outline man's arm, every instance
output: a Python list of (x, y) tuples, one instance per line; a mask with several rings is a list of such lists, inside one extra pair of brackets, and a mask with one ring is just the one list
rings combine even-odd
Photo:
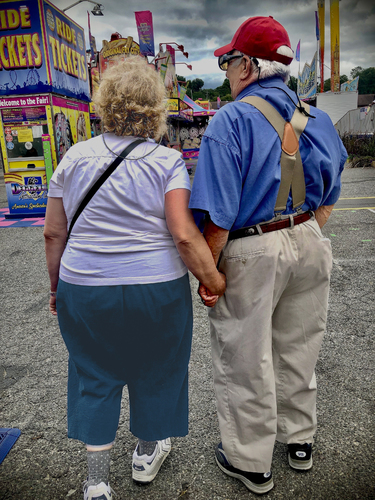
[(329, 205), (331, 206), (320, 206), (315, 212), (315, 216), (318, 223), (321, 229), (324, 226), (332, 212), (334, 205)]
[(221, 252), (228, 240), (229, 231), (224, 229), (220, 227), (215, 224), (210, 220), (205, 226), (203, 234), (205, 238), (213, 256), (216, 265), (217, 265)]

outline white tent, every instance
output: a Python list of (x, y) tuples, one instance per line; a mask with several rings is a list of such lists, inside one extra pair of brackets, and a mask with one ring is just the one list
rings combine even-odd
[(316, 107), (326, 112), (330, 117), (334, 125), (349, 111), (357, 108), (358, 95), (358, 91), (344, 92), (331, 92), (319, 93), (317, 94)]

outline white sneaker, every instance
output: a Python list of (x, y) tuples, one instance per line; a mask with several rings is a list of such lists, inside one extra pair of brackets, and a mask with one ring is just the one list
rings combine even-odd
[(114, 492), (108, 484), (102, 482), (96, 485), (87, 486), (87, 481), (84, 485), (84, 500), (112, 500)]
[(165, 438), (167, 439), (157, 441), (156, 449), (152, 456), (144, 455), (138, 456), (138, 444), (133, 454), (132, 475), (133, 480), (140, 483), (150, 483), (156, 476), (161, 466), (165, 459), (171, 451), (171, 442), (170, 438)]

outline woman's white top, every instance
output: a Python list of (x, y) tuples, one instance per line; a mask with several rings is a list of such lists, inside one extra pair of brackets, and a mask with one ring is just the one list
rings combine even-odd
[[(152, 140), (139, 144), (116, 169), (95, 194), (76, 221), (66, 248), (61, 259), (60, 278), (68, 283), (88, 286), (153, 283), (174, 280), (186, 274), (187, 269), (180, 257), (166, 224), (164, 196), (168, 191), (181, 188), (190, 190), (190, 182), (185, 164), (179, 152), (162, 146), (157, 147)], [(65, 211), (69, 225), (81, 201), (92, 185), (117, 157), (105, 146), (102, 135), (75, 145), (68, 150), (51, 178), (48, 197), (62, 197)], [(105, 134), (106, 145), (119, 155), (136, 137), (119, 137), (113, 134)], [(144, 158), (136, 159), (145, 155), (154, 149), (152, 153)]]

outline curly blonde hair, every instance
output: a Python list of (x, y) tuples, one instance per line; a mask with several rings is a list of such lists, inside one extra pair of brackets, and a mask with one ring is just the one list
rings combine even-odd
[(136, 56), (131, 56), (124, 61), (120, 61), (106, 70), (101, 80), (99, 88), (95, 94), (93, 101), (95, 105), (96, 113), (101, 117), (105, 130), (120, 136), (130, 135), (158, 139), (163, 136), (167, 129), (166, 121), (167, 115), (164, 100), (166, 96), (164, 85), (158, 73), (143, 58)]

